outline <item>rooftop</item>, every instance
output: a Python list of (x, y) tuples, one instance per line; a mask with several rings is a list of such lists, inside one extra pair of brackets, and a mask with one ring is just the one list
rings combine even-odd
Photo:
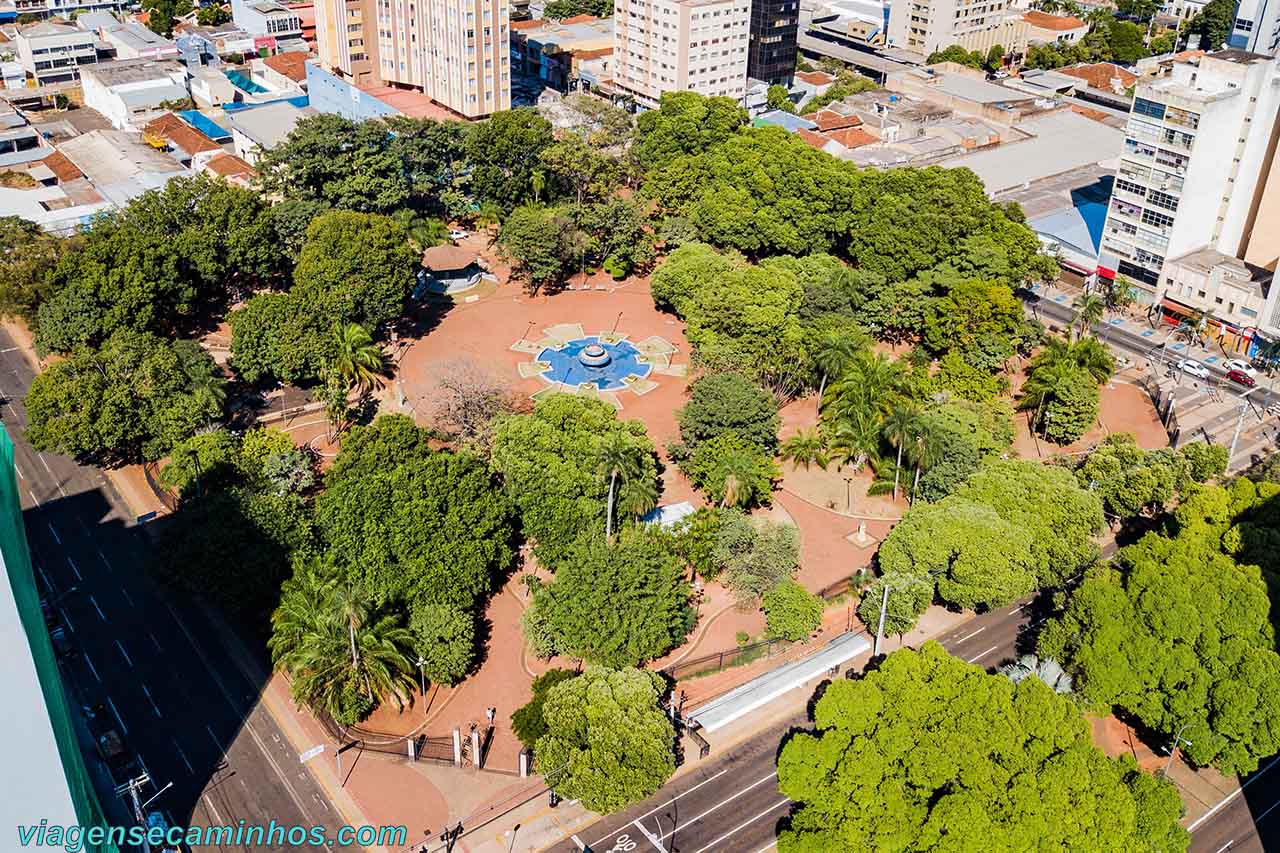
[(207, 161), (204, 168), (222, 177), (241, 177), (250, 178), (257, 175), (256, 170), (248, 163), (238, 156), (226, 153), (216, 155)]
[(112, 87), (126, 84), (156, 80), (179, 74), (185, 76), (185, 67), (173, 59), (159, 59), (141, 58), (107, 62), (81, 67), (81, 76), (90, 76), (105, 86)]
[(1138, 78), (1134, 73), (1114, 63), (1107, 62), (1091, 63), (1058, 68), (1058, 73), (1085, 80), (1089, 87), (1106, 91), (1114, 91), (1117, 85), (1122, 92), (1135, 84)]
[(1224, 275), (1232, 284), (1243, 289), (1253, 289), (1259, 297), (1265, 298), (1267, 287), (1273, 278), (1273, 273), (1265, 269), (1248, 263), (1235, 257), (1206, 246), (1170, 260), (1171, 263), (1186, 267), (1205, 275), (1211, 274), (1217, 269), (1225, 268)]
[(220, 150), (220, 146), (211, 139), (171, 112), (166, 112), (143, 127), (143, 133), (166, 140), (176, 148), (190, 155), (203, 151)]
[(302, 118), (317, 114), (312, 107), (300, 108), (286, 101), (279, 101), (251, 109), (237, 111), (227, 117), (230, 125), (265, 150), (269, 150), (285, 140)]
[(802, 129), (811, 130), (817, 129), (817, 123), (783, 110), (776, 109), (764, 112), (755, 118), (753, 125), (759, 127), (772, 125), (780, 127), (791, 132), (795, 132)]
[(266, 57), (262, 62), (265, 66), (296, 82), (304, 82), (306, 78), (305, 63), (308, 58), (307, 54), (296, 52), (285, 52)]
[(827, 85), (835, 82), (835, 78), (831, 75), (821, 71), (803, 72), (795, 72), (794, 77), (810, 85), (817, 86)]
[(1087, 26), (1087, 22), (1074, 17), (1053, 15), (1038, 11), (1032, 10), (1023, 13), (1023, 18), (1034, 27), (1063, 32), (1073, 30)]
[(1238, 49), (1226, 49), (1204, 54), (1208, 58), (1243, 64), (1251, 64), (1257, 62), (1269, 62), (1273, 58), (1267, 55)]
[(448, 243), (427, 248), (423, 253), (421, 263), (424, 268), (434, 271), (446, 271), (461, 270), (476, 262), (476, 253)]
[(35, 38), (40, 37), (78, 34), (84, 32), (70, 23), (49, 20), (18, 28), (18, 36), (25, 38)]
[(367, 84), (359, 86), (360, 90), (395, 109), (403, 115), (414, 118), (432, 118), (442, 120), (456, 119), (457, 116), (421, 92), (416, 90), (400, 89), (390, 86), (377, 86)]

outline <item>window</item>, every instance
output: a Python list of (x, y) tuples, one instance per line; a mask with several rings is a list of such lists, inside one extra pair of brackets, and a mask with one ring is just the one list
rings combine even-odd
[(1174, 221), (1173, 217), (1162, 214), (1149, 210), (1142, 211), (1141, 221), (1145, 224), (1152, 225), (1163, 228), (1171, 227)]
[(1159, 119), (1163, 118), (1165, 114), (1165, 105), (1141, 98), (1135, 98), (1132, 113), (1137, 114), (1144, 115)]
[(1147, 192), (1146, 188), (1138, 184), (1122, 179), (1116, 179), (1115, 184), (1115, 188), (1141, 196), (1146, 196)]

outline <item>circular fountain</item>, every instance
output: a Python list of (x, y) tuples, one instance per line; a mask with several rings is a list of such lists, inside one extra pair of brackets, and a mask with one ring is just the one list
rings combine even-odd
[(595, 368), (600, 368), (608, 365), (611, 360), (611, 356), (608, 350), (602, 345), (598, 343), (592, 343), (583, 347), (578, 356), (579, 361), (585, 366)]

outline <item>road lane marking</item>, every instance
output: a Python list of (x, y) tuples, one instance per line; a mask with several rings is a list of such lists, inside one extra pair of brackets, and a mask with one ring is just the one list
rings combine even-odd
[(90, 595), (89, 600), (92, 605), (102, 621), (105, 622), (107, 621), (103, 612), (96, 601), (94, 596)]
[[(723, 800), (718, 802), (703, 812), (680, 824), (679, 829), (687, 828), (712, 812), (751, 790), (775, 778), (778, 773), (774, 772), (739, 790)], [(662, 839), (673, 838), (678, 828), (673, 828), (671, 831), (663, 834)]]
[(82, 581), (83, 579), (78, 567), (72, 558), (68, 555), (67, 561), (76, 577), (77, 581)]
[[(728, 773), (731, 768), (725, 768), (697, 784), (684, 791), (647, 813), (636, 819), (643, 820), (651, 816), (657, 812), (673, 804), (679, 799), (688, 794)], [(593, 848), (600, 846), (605, 840), (616, 834), (616, 831), (608, 834), (590, 845)]]
[(55, 486), (56, 486), (62, 498), (67, 498), (68, 496), (64, 490), (60, 482), (55, 482)]
[(28, 493), (34, 503), (38, 507), (42, 506), (42, 505), (38, 498), (35, 496), (33, 491), (29, 487)]
[(770, 850), (775, 849), (777, 844), (776, 840), (775, 840), (759, 850), (757, 853), (765, 853)]
[(990, 653), (997, 650), (1000, 647), (998, 646), (993, 646), (980, 653), (967, 661), (973, 664)]
[(706, 853), (706, 851), (716, 848), (720, 843), (756, 821), (774, 811), (780, 806), (786, 805), (790, 803), (790, 799), (784, 798), (772, 806), (750, 818), (722, 835), (714, 840), (708, 845), (695, 852), (698, 853)]
[(36, 454), (38, 459), (40, 460), (42, 464), (45, 468), (48, 473), (52, 475), (53, 473), (47, 462), (44, 457), (40, 454)]
[(1265, 767), (1203, 815), (1187, 827), (1189, 832), (1193, 832), (1208, 819), (1237, 796), (1249, 785), (1255, 781), (1280, 760), (1280, 755), (1270, 761)]
[(39, 562), (34, 560), (33, 562), (44, 583), (46, 591), (46, 595), (52, 594), (53, 590), (53, 586), (50, 581)]
[(128, 593), (127, 589), (122, 586), (121, 588), (121, 592), (128, 604), (132, 607), (136, 606), (134, 602)]
[(222, 824), (223, 820), (206, 793), (203, 798), (207, 808), (208, 808), (215, 818), (218, 824)]
[(1216, 853), (1222, 853), (1234, 845), (1234, 838), (1220, 848)]
[(62, 541), (59, 536), (55, 528), (52, 523), (47, 523), (47, 527), (58, 545), (62, 545)]
[(144, 683), (141, 687), (152, 707), (158, 719), (159, 718), (164, 718), (148, 689)]
[(162, 653), (163, 651), (161, 646), (152, 633), (148, 632), (148, 635), (151, 640), (157, 651)]
[(579, 850), (584, 851), (587, 849), (586, 846), (576, 834), (571, 835), (571, 839), (576, 846), (577, 846)]
[(15, 463), (15, 470), (18, 475), (19, 479), (26, 479), (20, 467)]
[(1279, 800), (1265, 810), (1263, 813), (1253, 820), (1255, 826), (1280, 804)]
[(75, 631), (74, 627), (71, 621), (68, 617), (65, 610), (59, 607), (59, 612), (61, 619), (67, 626), (70, 630)]
[(206, 724), (205, 728), (220, 754), (225, 755), (225, 751), (210, 726)]
[(126, 650), (118, 639), (114, 642), (131, 669), (134, 665)]
[(1018, 612), (1027, 607), (1029, 603), (1024, 603), (1008, 611), (1010, 615)]
[(109, 571), (112, 567), (103, 553), (100, 549), (96, 549), (99, 556), (102, 561)]
[(108, 695), (107, 701), (117, 721), (121, 728), (121, 735), (127, 735), (128, 733), (127, 727), (124, 723), (122, 718), (113, 702), (112, 698)]
[(650, 832), (639, 820), (631, 822), (655, 848), (661, 853), (669, 853), (659, 839)]
[(99, 683), (103, 683), (87, 652), (82, 652), (82, 655), (91, 672)]
[(959, 639), (954, 641), (957, 644), (962, 643), (984, 631), (986, 626), (983, 626)]
[(177, 753), (184, 764), (186, 766), (189, 773), (194, 773), (194, 769), (184, 752), (175, 738), (171, 738)]

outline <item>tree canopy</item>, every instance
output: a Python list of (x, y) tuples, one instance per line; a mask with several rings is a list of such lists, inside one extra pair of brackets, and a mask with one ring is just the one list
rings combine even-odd
[(1040, 655), (1064, 662), (1075, 677), (1076, 692), (1098, 707), (1124, 709), (1153, 730), (1170, 736), (1182, 729), (1186, 754), (1198, 765), (1214, 764), (1227, 773), (1248, 773), (1280, 747), (1280, 655), (1276, 651), (1268, 580), (1274, 583), (1279, 525), (1277, 503), (1280, 487), (1240, 479), (1230, 487), (1200, 486), (1178, 506), (1169, 532), (1147, 534), (1136, 544), (1122, 549), (1113, 564), (1092, 568), (1070, 598), (1062, 615), (1044, 628), (1039, 643)]
[(658, 657), (681, 643), (697, 619), (689, 604), (690, 589), (686, 581), (683, 562), (667, 546), (665, 540), (643, 527), (634, 527), (625, 531), (614, 543), (607, 543), (593, 531), (584, 534), (555, 566), (555, 579), (534, 595), (535, 621), (554, 636), (555, 652), (610, 667), (636, 666)]
[(878, 669), (857, 680), (837, 680), (829, 685), (814, 708), (815, 733), (800, 733), (787, 740), (777, 762), (781, 793), (798, 803), (777, 842), (781, 853), (854, 849), (897, 850), (950, 849), (1099, 849), (1186, 850), (1190, 837), (1177, 823), (1183, 807), (1173, 784), (1141, 772), (1130, 757), (1108, 758), (1091, 743), (1089, 725), (1075, 706), (1034, 678), (1015, 683), (950, 656), (939, 644), (928, 641), (919, 652), (906, 649), (891, 654)]
[(726, 433), (733, 433), (766, 451), (775, 450), (780, 421), (776, 402), (768, 392), (738, 374), (722, 373), (703, 376), (693, 382), (689, 388), (690, 400), (677, 414), (682, 439), (686, 446), (692, 448)]
[(535, 744), (536, 765), (551, 787), (563, 797), (580, 800), (586, 808), (602, 813), (614, 811), (654, 793), (674, 773), (675, 732), (668, 718), (658, 704), (666, 685), (658, 674), (638, 669), (613, 670), (602, 667), (591, 667), (581, 674), (550, 689), (542, 709), (547, 731)]

